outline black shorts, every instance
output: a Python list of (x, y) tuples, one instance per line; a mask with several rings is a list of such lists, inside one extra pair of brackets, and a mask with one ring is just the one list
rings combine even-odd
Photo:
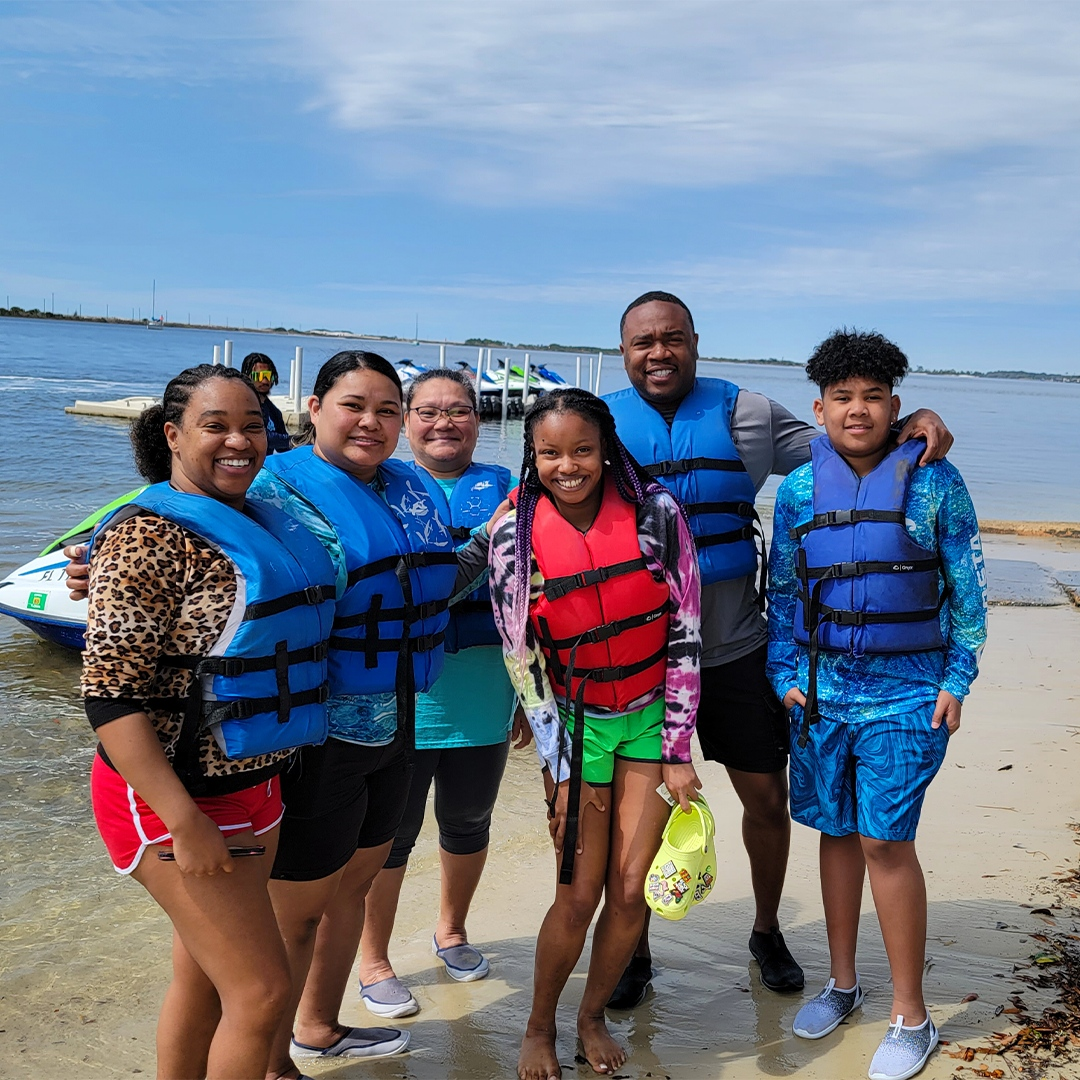
[(789, 732), (785, 710), (765, 677), (767, 646), (763, 645), (752, 653), (724, 664), (701, 668), (701, 696), (697, 724), (697, 733), (704, 757), (736, 770), (754, 773), (781, 772), (787, 765)]
[(416, 750), (408, 803), (396, 838), (385, 865), (388, 869), (404, 866), (408, 860), (424, 821), (428, 794), (433, 780), (435, 785), (435, 815), (439, 828), (440, 847), (451, 855), (473, 855), (488, 847), (492, 814), (507, 760), (509, 745), (508, 741), (484, 746)]
[(395, 838), (408, 798), (411, 768), (406, 757), (403, 738), (400, 734), (386, 746), (361, 746), (330, 737), (323, 745), (305, 747), (281, 777), (282, 798), (285, 803), (278, 848), (271, 876), (279, 880), (310, 881), (329, 876), (344, 866), (359, 848), (375, 848)]

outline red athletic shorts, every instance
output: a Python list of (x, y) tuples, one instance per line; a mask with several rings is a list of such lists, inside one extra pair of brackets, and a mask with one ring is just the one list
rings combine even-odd
[[(172, 838), (165, 825), (119, 773), (95, 755), (91, 776), (91, 795), (96, 824), (117, 872), (129, 875), (136, 867), (148, 845), (172, 845)], [(271, 830), (281, 822), (283, 808), (278, 775), (269, 780), (225, 796), (195, 798), (195, 803), (226, 834), (250, 829), (258, 836)]]

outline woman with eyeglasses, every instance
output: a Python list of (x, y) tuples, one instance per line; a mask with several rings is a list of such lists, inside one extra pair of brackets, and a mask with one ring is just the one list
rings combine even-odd
[[(437, 683), (417, 699), (415, 764), (408, 802), (390, 855), (368, 894), (360, 964), (361, 997), (370, 1012), (386, 1017), (404, 1017), (420, 1010), (416, 999), (395, 975), (388, 951), (407, 863), (423, 823), (428, 794), (434, 782), (436, 819), (439, 827), (441, 875), (440, 911), (431, 946), (454, 981), (474, 981), (488, 975), (489, 961), (468, 941), (465, 921), (487, 857), (491, 816), (506, 763), (511, 726), (522, 747), (532, 738), (528, 725), (513, 723), (515, 697), (506, 674), (487, 585), (453, 599), (445, 644), (445, 665)], [(459, 547), (482, 530), (505, 498), (512, 483), (509, 469), (472, 461), (480, 431), (474, 383), (463, 372), (434, 368), (414, 378), (405, 389), (405, 430), (414, 458), (413, 467)]]

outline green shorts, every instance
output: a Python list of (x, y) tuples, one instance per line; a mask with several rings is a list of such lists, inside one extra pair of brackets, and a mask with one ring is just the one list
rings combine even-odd
[[(615, 757), (630, 761), (660, 762), (662, 758), (662, 735), (666, 701), (663, 697), (642, 709), (624, 715), (608, 716), (595, 716), (586, 714), (583, 741), (582, 779), (591, 786), (606, 786), (612, 783)], [(567, 722), (567, 731), (572, 735), (574, 728), (573, 716), (568, 718), (561, 709), (560, 713)]]

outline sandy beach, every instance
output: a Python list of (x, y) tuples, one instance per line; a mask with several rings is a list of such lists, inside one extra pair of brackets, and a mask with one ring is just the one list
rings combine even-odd
[[(1077, 896), (1064, 876), (1076, 869), (1078, 850), (1070, 823), (1080, 821), (1080, 666), (1080, 612), (1064, 599), (1034, 606), (993, 606), (982, 669), (941, 773), (928, 794), (918, 844), (929, 887), (926, 998), (948, 1044), (922, 1074), (932, 1078), (1020, 1074), (1008, 1055), (962, 1063), (961, 1047), (987, 1045), (993, 1033), (1015, 1031), (1013, 995), (1036, 1017), (1056, 996), (1022, 981), (1040, 947), (1031, 934), (1078, 931)], [(137, 885), (111, 873), (76, 775), (59, 780), (31, 774), (15, 797), (35, 799), (46, 784), (72, 784), (71, 817), (48, 822), (34, 867), (0, 860), (3, 918), (0, 976), (0, 1075), (27, 1079), (153, 1074), (155, 1016), (168, 976), (168, 923)], [(794, 1075), (832, 1080), (861, 1077), (887, 1023), (890, 998), (887, 967), (868, 887), (865, 892), (860, 969), (868, 995), (862, 1010), (827, 1039), (808, 1043), (791, 1036), (791, 1022), (804, 996), (777, 997), (761, 987), (745, 946), (753, 915), (748, 867), (738, 834), (738, 804), (719, 766), (698, 764), (718, 825), (718, 881), (711, 897), (680, 924), (654, 923), (655, 991), (638, 1011), (613, 1016), (613, 1029), (631, 1053), (619, 1076), (725, 1078)], [(438, 888), (435, 833), (430, 816), (407, 879), (392, 957), (422, 1007), (418, 1016), (400, 1022), (413, 1032), (410, 1054), (372, 1064), (337, 1062), (304, 1066), (313, 1077), (512, 1077), (529, 1003), (534, 936), (553, 891), (554, 869), (532, 749), (513, 754), (495, 818), (490, 862), (470, 919), (471, 937), (491, 959), (492, 975), (478, 984), (452, 985), (429, 952)], [(816, 869), (816, 835), (796, 825), (782, 921), (791, 948), (806, 970), (808, 996), (827, 978), (828, 960)], [(1080, 569), (1080, 543), (1066, 539), (995, 536), (986, 542), (989, 559), (1068, 570)], [(585, 964), (571, 978), (560, 1013), (559, 1053), (566, 1076), (593, 1074), (575, 1061), (574, 1016)], [(375, 1024), (353, 991), (348, 994), (341, 1019), (353, 1024)], [(73, 701), (58, 703), (61, 729), (84, 724)], [(1050, 1077), (1080, 1075), (1079, 1057), (1039, 1074)], [(80, 903), (70, 904), (64, 882), (73, 874), (80, 878)], [(54, 832), (77, 833), (76, 851), (52, 843)]]

